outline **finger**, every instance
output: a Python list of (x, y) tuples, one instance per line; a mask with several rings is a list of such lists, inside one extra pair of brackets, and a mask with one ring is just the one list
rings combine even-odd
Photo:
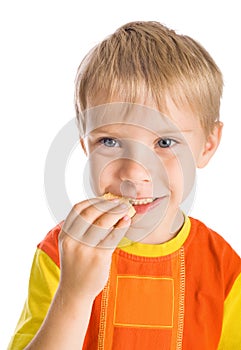
[(118, 245), (121, 240), (125, 235), (127, 232), (129, 228), (131, 223), (131, 218), (128, 216), (126, 216), (120, 220), (117, 224), (102, 241), (101, 240), (97, 246), (99, 248), (109, 249), (113, 249), (114, 250)]
[(107, 228), (102, 228), (98, 226), (92, 225), (90, 225), (90, 226), (84, 234), (77, 236), (78, 235), (72, 236), (71, 234), (71, 237), (83, 244), (87, 245), (91, 247), (96, 247), (100, 242), (102, 240), (113, 230), (113, 227)]
[[(94, 233), (95, 239), (93, 240), (86, 240), (81, 238), (89, 231), (87, 230), (93, 226), (98, 226), (98, 229), (103, 229), (101, 233), (101, 237), (105, 235), (108, 229), (122, 217), (126, 213), (123, 209), (119, 208), (118, 204), (113, 201), (100, 200), (82, 210), (79, 214), (75, 211), (75, 214), (72, 215), (72, 219), (73, 221), (64, 226), (64, 231), (73, 238), (82, 242), (88, 241), (91, 246), (94, 246), (96, 241), (97, 242), (99, 241), (95, 238), (99, 236)], [(110, 216), (113, 210), (115, 218), (111, 220), (109, 219), (110, 224), (100, 225), (94, 225), (95, 221), (108, 212)], [(117, 209), (114, 208), (117, 207)]]
[(115, 206), (111, 208), (101, 215), (97, 217), (93, 223), (95, 226), (105, 228), (109, 228), (112, 226), (116, 225), (118, 221), (126, 215), (129, 210), (129, 205), (125, 203), (117, 203), (119, 204), (115, 204)]
[(91, 198), (78, 203), (73, 206), (73, 207), (66, 218), (63, 227), (63, 231), (65, 231), (67, 232), (72, 223), (81, 212), (85, 209), (92, 205), (94, 205), (99, 202), (100, 202), (100, 199), (98, 198)]
[[(115, 202), (117, 201), (113, 200), (109, 200), (107, 201), (100, 198), (92, 198), (76, 204), (72, 209), (65, 220), (63, 227), (63, 231), (67, 233), (71, 231), (73, 225), (73, 231), (74, 229), (73, 223), (74, 223), (76, 219), (77, 221), (80, 220), (80, 223), (79, 222), (80, 227), (83, 226), (83, 229), (88, 227), (101, 213), (107, 210), (112, 207), (116, 206)], [(99, 209), (100, 213), (96, 213)], [(82, 218), (80, 219), (80, 213)], [(74, 235), (74, 230), (73, 233)]]
[(78, 240), (82, 243), (92, 246), (96, 246), (100, 241), (106, 237), (112, 229), (114, 225), (116, 225), (119, 220), (126, 214), (128, 210), (128, 206), (121, 204), (116, 206), (98, 217), (92, 224), (87, 221), (82, 217), (82, 213), (78, 216), (72, 225), (70, 229), (69, 233), (73, 238)]

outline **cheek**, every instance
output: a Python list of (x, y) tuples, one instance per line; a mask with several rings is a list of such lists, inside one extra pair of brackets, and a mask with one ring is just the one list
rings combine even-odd
[(89, 183), (93, 193), (97, 196), (103, 194), (110, 185), (112, 183), (116, 181), (116, 176), (118, 173), (117, 162), (114, 162), (109, 159), (107, 159), (97, 154), (92, 154), (89, 158), (87, 166), (88, 172), (89, 173), (85, 176), (89, 178)]
[(109, 186), (109, 184), (114, 182), (117, 180), (118, 170), (117, 162), (110, 162), (106, 164), (100, 169), (99, 176), (99, 183), (101, 188), (105, 188)]
[(188, 149), (183, 152), (173, 157), (166, 162), (165, 163), (165, 168), (168, 175), (169, 185), (170, 190), (173, 196), (180, 204), (189, 195), (195, 183), (196, 171), (195, 160), (192, 154), (189, 149)]
[(178, 160), (174, 158), (170, 160), (165, 164), (165, 168), (168, 175), (169, 185), (171, 191), (174, 191), (183, 187), (183, 174), (182, 169)]

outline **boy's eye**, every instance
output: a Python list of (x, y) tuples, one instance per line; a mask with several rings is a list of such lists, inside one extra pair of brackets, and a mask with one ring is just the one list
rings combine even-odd
[(176, 141), (170, 138), (163, 138), (158, 141), (158, 145), (162, 148), (169, 148), (173, 146), (173, 145), (177, 143)]
[(108, 147), (118, 147), (119, 145), (118, 141), (117, 140), (112, 138), (109, 138), (105, 137), (107, 138), (102, 138), (99, 142), (105, 146)]

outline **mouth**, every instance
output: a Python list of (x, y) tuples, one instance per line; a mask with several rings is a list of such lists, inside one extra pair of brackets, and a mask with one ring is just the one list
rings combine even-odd
[(139, 199), (127, 198), (131, 205), (132, 204), (134, 206), (143, 205), (148, 204), (153, 202), (158, 198), (143, 198)]
[(103, 195), (106, 199), (117, 198), (122, 198), (129, 201), (129, 202), (133, 207), (135, 210), (136, 214), (143, 214), (153, 209), (161, 203), (164, 199), (168, 197), (169, 196), (164, 195), (160, 197), (145, 197), (139, 198), (127, 197), (122, 197), (119, 195), (112, 194), (111, 192), (108, 192), (104, 195)]
[(129, 202), (131, 203), (135, 210), (137, 214), (144, 214), (153, 209), (160, 204), (165, 197), (159, 197), (155, 198), (146, 198), (138, 199), (128, 198)]

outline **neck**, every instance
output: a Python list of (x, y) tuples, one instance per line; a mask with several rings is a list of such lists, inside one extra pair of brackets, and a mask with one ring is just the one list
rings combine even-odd
[(147, 236), (142, 240), (141, 239), (140, 243), (149, 244), (159, 244), (164, 243), (171, 240), (172, 239), (179, 233), (183, 225), (184, 221), (184, 216), (181, 210), (179, 208), (175, 213), (175, 215), (166, 215), (165, 217), (162, 221), (160, 225)]

